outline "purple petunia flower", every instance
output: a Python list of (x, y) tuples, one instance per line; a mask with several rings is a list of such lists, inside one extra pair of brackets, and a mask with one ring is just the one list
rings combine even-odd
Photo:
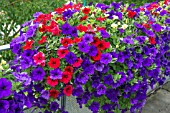
[(135, 39), (140, 43), (138, 44), (143, 44), (147, 37), (145, 36), (137, 36)]
[(56, 102), (51, 102), (50, 107), (51, 112), (52, 111), (56, 111), (59, 107), (59, 104)]
[[(11, 92), (12, 84), (10, 81), (5, 78), (1, 78), (0, 81), (0, 99), (6, 97), (10, 96)], [(1, 107), (1, 106), (0, 105), (0, 107)]]
[(162, 10), (160, 13), (161, 16), (163, 16), (167, 14), (167, 11), (166, 10)]
[(78, 45), (78, 47), (81, 52), (88, 53), (90, 49), (90, 47), (87, 43), (81, 42), (79, 42)]
[(143, 28), (143, 26), (141, 24), (134, 22), (135, 27), (138, 28)]
[(96, 79), (98, 80), (94, 80), (92, 83), (92, 88), (97, 88), (100, 83), (100, 80)]
[(94, 66), (95, 70), (100, 71), (102, 71), (104, 67), (104, 66), (105, 65), (100, 62), (95, 62)]
[(150, 30), (146, 30), (145, 33), (149, 36), (154, 37), (156, 35)]
[(61, 26), (62, 30), (62, 34), (69, 35), (71, 34), (72, 28), (70, 25), (71, 24), (68, 24), (67, 22)]
[(111, 85), (113, 83), (113, 79), (111, 74), (110, 74), (106, 76), (104, 76), (104, 83), (108, 85)]
[(65, 57), (66, 61), (70, 64), (74, 64), (76, 62), (77, 58), (77, 57), (73, 52), (69, 52)]
[(79, 86), (75, 88), (74, 87), (72, 95), (74, 96), (78, 96), (78, 97), (82, 95), (83, 91), (83, 88), (80, 86)]
[(34, 51), (29, 49), (30, 50), (26, 50), (22, 53), (21, 57), (22, 55), (22, 58), (27, 58), (32, 59), (33, 55), (34, 55)]
[(158, 24), (154, 24), (153, 26), (152, 24), (152, 29), (157, 32), (160, 32), (161, 30), (161, 26)]
[(109, 63), (112, 61), (112, 55), (109, 53), (105, 53), (101, 55), (101, 57), (100, 62), (107, 65)]
[(82, 41), (85, 43), (89, 43), (93, 42), (93, 35), (91, 34), (87, 34), (87, 33), (83, 36)]
[(47, 90), (42, 90), (41, 93), (41, 97), (47, 100), (49, 99), (49, 91)]
[(7, 113), (7, 111), (9, 107), (9, 102), (6, 100), (0, 100), (0, 112), (3, 113)]
[(106, 86), (102, 84), (99, 84), (97, 87), (97, 94), (100, 95), (105, 94), (106, 90)]
[(50, 71), (50, 78), (54, 80), (58, 79), (62, 79), (62, 72), (58, 67), (57, 69), (51, 70)]
[(44, 77), (46, 73), (45, 72), (43, 69), (44, 68), (39, 67), (37, 68), (36, 68), (32, 71), (31, 76), (32, 80), (34, 81), (38, 81), (43, 80)]
[(97, 102), (93, 102), (89, 107), (90, 110), (94, 112), (97, 112), (99, 110), (100, 104)]
[(82, 73), (78, 75), (76, 79), (77, 79), (77, 81), (83, 84), (84, 84), (88, 81), (89, 77), (87, 74)]
[(124, 38), (123, 37), (123, 42), (127, 44), (134, 44), (134, 41), (130, 38), (132, 37), (128, 36)]
[(10, 46), (10, 48), (11, 48), (13, 53), (15, 54), (19, 54), (19, 53), (21, 50), (21, 44), (15, 44), (14, 46)]
[(23, 70), (24, 70), (30, 67), (32, 63), (32, 60), (27, 58), (23, 59), (20, 61), (21, 67)]
[(164, 23), (169, 24), (170, 24), (170, 18), (167, 18)]
[(109, 65), (105, 65), (102, 71), (102, 73), (107, 73), (109, 69)]
[(72, 16), (74, 12), (71, 10), (66, 10), (68, 11), (64, 11), (63, 14), (64, 19), (68, 19), (68, 18), (72, 17)]
[(153, 60), (149, 58), (145, 58), (143, 61), (142, 65), (143, 63), (143, 67), (144, 66), (148, 67), (152, 64)]
[(117, 62), (123, 63), (125, 59), (124, 56), (123, 52), (119, 52)]
[(37, 12), (33, 14), (33, 17), (36, 18), (40, 15), (44, 13), (41, 12)]
[(29, 38), (34, 36), (36, 30), (36, 26), (30, 26), (27, 31), (26, 33), (26, 37)]
[(102, 38), (109, 38), (110, 37), (109, 33), (108, 33), (104, 30), (100, 30), (100, 31)]
[(71, 30), (71, 36), (73, 37), (77, 37), (78, 35), (78, 33), (76, 27), (72, 27)]
[(91, 47), (90, 45), (89, 53), (88, 51), (89, 56), (96, 56), (98, 52), (97, 47), (93, 45)]
[(27, 86), (31, 84), (31, 79), (29, 75), (28, 77), (28, 74), (24, 72), (23, 72), (19, 74), (15, 72), (13, 72), (13, 76), (19, 81), (23, 83), (23, 84)]

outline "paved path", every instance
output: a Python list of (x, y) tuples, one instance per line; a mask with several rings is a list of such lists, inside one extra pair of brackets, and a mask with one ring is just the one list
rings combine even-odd
[[(167, 83), (163, 86), (164, 87), (151, 94), (152, 95), (147, 98), (147, 101), (142, 113), (170, 113), (170, 82), (169, 82)], [(92, 113), (88, 108), (84, 107), (81, 109), (80, 109), (78, 104), (76, 103), (76, 99), (73, 97), (69, 98), (67, 98), (67, 103), (66, 110), (70, 112), (68, 113)], [(26, 111), (28, 112), (24, 112), (26, 113), (30, 113), (30, 111)], [(33, 113), (38, 113), (37, 111)]]

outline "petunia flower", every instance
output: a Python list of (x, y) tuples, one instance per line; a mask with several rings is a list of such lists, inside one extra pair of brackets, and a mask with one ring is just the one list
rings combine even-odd
[(66, 66), (64, 69), (64, 71), (69, 73), (72, 74), (73, 74), (73, 67), (71, 66)]
[(50, 97), (57, 98), (59, 94), (59, 91), (54, 89), (51, 89), (50, 91), (49, 89)]
[(39, 52), (33, 56), (34, 62), (37, 64), (35, 65), (40, 65), (45, 63), (45, 56), (43, 52)]
[(69, 38), (63, 38), (61, 39), (61, 43), (64, 47), (68, 47), (71, 43), (72, 45), (72, 40)]
[(66, 85), (66, 86), (63, 91), (63, 93), (67, 96), (71, 96), (73, 89), (72, 85)]
[(101, 55), (101, 57), (100, 62), (107, 65), (109, 63), (112, 61), (112, 55), (108, 53), (105, 53)]
[(82, 65), (80, 64), (84, 61), (80, 58), (77, 58), (77, 59), (73, 65), (72, 63), (73, 67), (78, 67)]
[(58, 55), (60, 59), (65, 57), (69, 51), (68, 49), (58, 49), (57, 51), (57, 55)]
[[(5, 78), (0, 78), (0, 99), (3, 98), (10, 96), (11, 92), (12, 84), (10, 81)], [(1, 106), (0, 105), (0, 107), (1, 107)]]
[(78, 48), (81, 52), (88, 53), (89, 49), (90, 51), (90, 47), (87, 43), (81, 42), (78, 43)]
[(30, 40), (26, 41), (25, 47), (24, 45), (23, 48), (25, 50), (31, 49), (34, 42), (33, 40)]
[(52, 87), (56, 87), (54, 86), (58, 85), (58, 79), (51, 79), (49, 75), (47, 78), (47, 84), (48, 84)]
[(51, 112), (52, 111), (57, 111), (55, 110), (59, 109), (59, 104), (56, 102), (51, 102), (50, 107)]
[(150, 44), (154, 45), (155, 44), (156, 44), (155, 38), (153, 37), (149, 37), (149, 40)]
[(44, 68), (38, 67), (34, 69), (33, 70), (31, 73), (31, 77), (33, 81), (38, 81), (43, 80), (44, 77), (46, 73), (45, 72), (43, 69)]
[(155, 32), (160, 32), (161, 30), (161, 26), (158, 24), (154, 24), (153, 23), (152, 28)]
[(88, 15), (90, 12), (90, 8), (86, 8), (86, 7), (81, 11), (86, 15)]
[(99, 84), (97, 87), (97, 94), (100, 95), (107, 93), (106, 92), (106, 86), (102, 84)]
[(65, 70), (62, 74), (62, 79), (59, 81), (62, 82), (65, 84), (69, 83), (72, 77), (72, 74), (66, 71)]
[(77, 26), (77, 29), (81, 32), (86, 32), (88, 28), (87, 27), (82, 25), (83, 24), (81, 24)]
[(91, 34), (87, 34), (87, 33), (83, 36), (82, 41), (85, 43), (89, 43), (93, 42), (93, 35)]
[(51, 70), (50, 71), (50, 78), (54, 80), (58, 79), (62, 79), (62, 72), (58, 67), (57, 69)]
[(67, 63), (72, 64), (74, 64), (76, 62), (77, 58), (77, 57), (73, 52), (69, 52), (65, 57), (65, 58), (67, 62)]
[(50, 62), (49, 60), (48, 65), (51, 69), (52, 68), (56, 69), (57, 68), (60, 66), (60, 59), (58, 58), (50, 58)]

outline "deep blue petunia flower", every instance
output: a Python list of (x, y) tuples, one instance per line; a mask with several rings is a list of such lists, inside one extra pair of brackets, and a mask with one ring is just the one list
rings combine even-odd
[(0, 99), (6, 97), (10, 96), (11, 92), (12, 84), (10, 81), (5, 78), (1, 78), (0, 81)]
[(34, 69), (33, 70), (31, 74), (31, 77), (33, 81), (38, 81), (43, 80), (44, 77), (46, 73), (45, 72), (43, 69), (44, 68), (39, 67)]
[(69, 52), (65, 57), (65, 58), (67, 62), (67, 63), (72, 64), (74, 64), (76, 62), (77, 58), (77, 57), (73, 52)]

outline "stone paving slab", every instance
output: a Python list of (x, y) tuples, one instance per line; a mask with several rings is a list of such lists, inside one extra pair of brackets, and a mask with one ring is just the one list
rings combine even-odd
[(163, 89), (164, 89), (170, 92), (170, 82), (167, 83), (163, 85)]
[(167, 91), (163, 89), (161, 89), (157, 91), (156, 94), (152, 95), (149, 97), (148, 97), (145, 107), (143, 108), (143, 112), (141, 113), (170, 113), (170, 92)]

